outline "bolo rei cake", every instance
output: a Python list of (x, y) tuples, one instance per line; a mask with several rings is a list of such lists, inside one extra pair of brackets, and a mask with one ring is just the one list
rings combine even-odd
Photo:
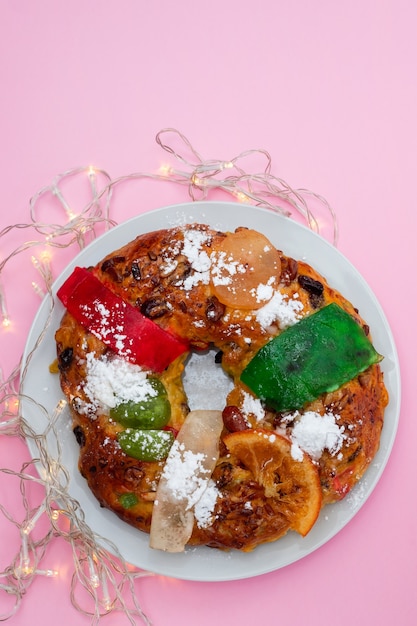
[[(183, 551), (186, 546), (206, 545), (215, 548), (248, 551), (263, 543), (275, 541), (291, 530), (305, 536), (312, 529), (323, 506), (343, 499), (363, 475), (378, 450), (388, 396), (379, 364), (382, 358), (372, 344), (370, 328), (355, 307), (309, 264), (284, 255), (261, 233), (241, 226), (233, 232), (221, 232), (198, 223), (141, 234), (123, 247), (107, 255), (95, 267), (77, 267), (57, 292), (66, 309), (56, 334), (57, 362), (61, 386), (70, 406), (73, 431), (79, 446), (79, 469), (99, 503), (142, 532), (148, 533), (151, 548), (173, 552)], [(222, 410), (190, 410), (182, 379), (191, 353), (208, 351), (232, 381)], [(204, 394), (216, 396), (216, 388), (208, 381)]]

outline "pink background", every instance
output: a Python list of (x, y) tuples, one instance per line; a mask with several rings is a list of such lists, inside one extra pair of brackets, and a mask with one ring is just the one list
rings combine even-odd
[[(229, 159), (247, 148), (266, 148), (272, 155), (274, 172), (296, 187), (305, 187), (324, 195), (336, 210), (340, 229), (339, 250), (351, 260), (373, 289), (391, 323), (401, 363), (403, 393), (401, 419), (393, 451), (381, 481), (357, 516), (332, 540), (307, 558), (276, 572), (243, 581), (220, 583), (195, 583), (156, 577), (137, 582), (139, 600), (155, 626), (274, 623), (301, 625), (368, 623), (412, 625), (416, 623), (417, 546), (415, 371), (416, 334), (415, 311), (415, 193), (417, 142), (417, 38), (417, 4), (412, 0), (288, 1), (213, 0), (205, 5), (195, 1), (93, 0), (2, 0), (0, 7), (0, 50), (1, 226), (29, 221), (28, 199), (63, 170), (91, 163), (108, 171), (114, 177), (136, 171), (154, 172), (165, 160), (153, 137), (163, 127), (172, 126), (183, 132), (206, 158)], [(45, 558), (45, 567), (58, 567), (62, 575), (57, 579), (36, 578), (11, 624), (89, 624), (91, 620), (78, 614), (70, 603), (71, 554), (66, 543), (56, 540)], [(23, 262), (12, 276), (5, 271), (4, 281), (13, 327), (7, 335), (0, 328), (1, 366), (5, 375), (18, 360), (39, 299), (18, 287), (26, 272)], [(185, 189), (159, 183), (142, 184), (120, 199), (116, 221), (165, 204), (189, 200)], [(29, 458), (25, 445), (15, 439), (0, 437), (0, 466), (18, 468)], [(19, 545), (15, 529), (0, 515), (0, 572), (13, 557)], [(0, 486), (2, 502), (18, 516), (20, 494), (11, 494)], [(126, 623), (115, 614), (103, 619), (103, 624)], [(0, 256), (5, 256), (7, 244), (0, 242)]]

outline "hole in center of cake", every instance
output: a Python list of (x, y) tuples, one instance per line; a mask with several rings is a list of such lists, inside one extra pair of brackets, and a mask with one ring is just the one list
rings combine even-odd
[(226, 404), (226, 397), (233, 387), (233, 383), (231, 379), (223, 370), (221, 364), (214, 361), (218, 350), (214, 349), (210, 349), (203, 352), (192, 352), (187, 361), (183, 379), (184, 388), (188, 398), (188, 404), (191, 410), (222, 410)]

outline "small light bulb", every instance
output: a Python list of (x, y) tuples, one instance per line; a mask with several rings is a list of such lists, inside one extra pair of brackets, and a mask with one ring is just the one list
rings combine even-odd
[(59, 576), (59, 572), (56, 570), (50, 569), (46, 569), (48, 570), (35, 570), (35, 574), (40, 575), (47, 577), (57, 577)]
[(33, 573), (34, 570), (32, 566), (25, 564), (20, 570), (23, 575), (24, 576), (28, 576)]
[(159, 169), (159, 173), (163, 176), (169, 176), (172, 172), (172, 167), (166, 164), (163, 164)]
[(95, 574), (93, 574), (90, 578), (90, 582), (92, 587), (94, 588), (98, 588), (100, 586), (100, 582), (98, 576)]
[(54, 196), (58, 199), (65, 211), (69, 220), (70, 221), (74, 220), (77, 216), (77, 214), (73, 212), (71, 208), (62, 194), (59, 188), (55, 186), (51, 190)]
[(36, 256), (32, 255), (31, 257), (31, 261), (34, 267), (38, 270), (40, 268), (40, 264), (38, 258), (37, 260)]
[(94, 554), (93, 557), (88, 557), (88, 562), (90, 578), (90, 583), (93, 588), (98, 588), (100, 585), (100, 580), (94, 566), (94, 560), (96, 560), (96, 556)]
[(32, 281), (31, 285), (36, 294), (40, 297), (43, 298), (45, 294), (38, 284), (34, 281)]
[(11, 324), (11, 321), (7, 314), (3, 317), (2, 324), (3, 328), (6, 329), (10, 328)]
[(41, 251), (40, 256), (40, 261), (48, 265), (51, 260), (51, 252), (49, 249), (45, 249)]
[(236, 194), (236, 199), (237, 197), (238, 201), (243, 203), (245, 202), (249, 202), (249, 198), (248, 197), (244, 192), (238, 191)]
[(207, 182), (206, 180), (199, 177), (195, 174), (194, 173), (191, 177), (191, 184), (197, 187), (203, 187), (207, 186)]
[(66, 407), (67, 403), (68, 402), (64, 399), (60, 399), (58, 403), (57, 402), (57, 406), (56, 410), (59, 412), (60, 412)]

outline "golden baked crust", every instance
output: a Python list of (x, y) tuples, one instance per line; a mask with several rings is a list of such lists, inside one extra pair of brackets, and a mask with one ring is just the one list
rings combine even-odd
[[(160, 326), (188, 339), (191, 349), (202, 350), (213, 347), (222, 355), (222, 367), (234, 380), (234, 387), (225, 402), (233, 419), (225, 420), (224, 435), (238, 428), (247, 389), (239, 380), (241, 372), (261, 347), (280, 331), (278, 325), (262, 326), (253, 313), (220, 304), (210, 283), (192, 279), (196, 272), (183, 250), (184, 232), (191, 229), (207, 235), (200, 248), (207, 252), (220, 245), (226, 234), (212, 230), (207, 225), (195, 224), (141, 235), (124, 247), (106, 256), (92, 271), (110, 289)], [(140, 462), (124, 453), (117, 441), (117, 432), (122, 428), (104, 413), (92, 416), (79, 408), (86, 399), (83, 388), (86, 372), (86, 355), (93, 352), (98, 358), (109, 350), (102, 342), (83, 328), (70, 314), (66, 313), (56, 334), (57, 351), (62, 389), (71, 407), (74, 433), (80, 446), (79, 469), (101, 505), (111, 509), (125, 521), (143, 531), (149, 532), (156, 487), (165, 462)], [(385, 408), (388, 398), (379, 365), (373, 365), (364, 372), (332, 393), (324, 394), (302, 410), (324, 414), (329, 411), (338, 416), (338, 426), (344, 434), (343, 443), (336, 453), (325, 449), (316, 461), (322, 489), (323, 505), (343, 498), (362, 476), (378, 450)], [(210, 526), (195, 527), (189, 544), (203, 544), (224, 549), (232, 548), (249, 550), (261, 543), (275, 540), (285, 534), (290, 526), (279, 498), (266, 497), (264, 489), (255, 479), (251, 471), (229, 452), (225, 444), (220, 441), (220, 457), (212, 477), (221, 495), (217, 500)], [(325, 279), (306, 263), (289, 258), (280, 252), (281, 264), (280, 291), (291, 299), (295, 297), (303, 304), (302, 316), (335, 301), (369, 332), (366, 324), (350, 302), (328, 285)], [(167, 390), (172, 410), (169, 426), (178, 431), (189, 410), (181, 379), (186, 360), (185, 354), (172, 363), (160, 376)], [(294, 418), (267, 409), (261, 420), (246, 410), (245, 419), (249, 426), (291, 435)], [(120, 495), (132, 492), (137, 495), (137, 503), (129, 508), (122, 507)], [(318, 283), (323, 289), (313, 289)]]

